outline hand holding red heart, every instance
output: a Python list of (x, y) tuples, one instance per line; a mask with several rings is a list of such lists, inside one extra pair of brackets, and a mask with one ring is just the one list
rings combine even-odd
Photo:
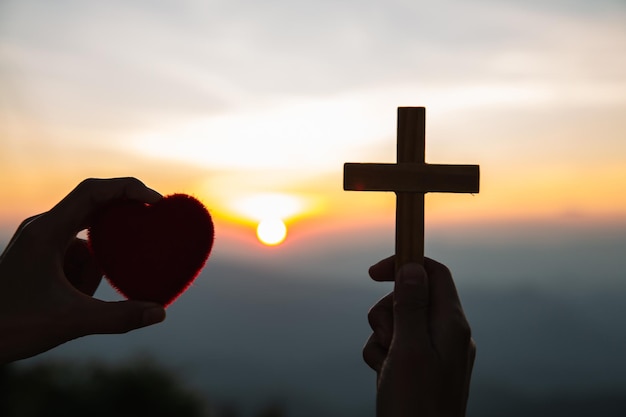
[[(20, 226), (0, 257), (0, 364), (37, 355), (74, 338), (97, 333), (122, 333), (165, 320), (165, 306), (173, 302), (192, 282), (204, 264), (212, 248), (214, 228), (209, 214), (201, 203), (190, 196), (178, 194), (164, 197), (134, 178), (118, 178), (107, 180), (85, 180), (50, 211), (27, 219)], [(373, 332), (363, 351), (364, 359), (377, 373), (377, 414), (386, 416), (425, 415), (464, 415), (475, 352), (475, 347), (451, 275), (445, 266), (426, 258), (425, 270), (417, 265), (407, 265), (395, 276), (395, 259), (389, 258), (370, 268), (370, 276), (377, 281), (395, 280), (394, 292), (385, 297), (371, 309), (368, 316)], [(102, 270), (113, 285), (130, 300), (117, 302), (105, 302), (92, 297), (102, 278)], [(89, 243), (77, 238), (77, 232), (89, 228)]]
[(118, 178), (107, 180), (88, 179), (82, 182), (66, 197), (48, 212), (29, 218), (22, 223), (0, 257), (0, 359), (1, 363), (29, 357), (48, 350), (65, 342), (88, 334), (121, 333), (163, 321), (165, 317), (163, 306), (159, 303), (134, 300), (114, 302), (105, 302), (92, 297), (102, 275), (84, 241), (76, 238), (78, 232), (90, 226), (94, 216), (110, 203), (122, 199), (142, 204), (157, 204), (164, 198), (135, 178)]

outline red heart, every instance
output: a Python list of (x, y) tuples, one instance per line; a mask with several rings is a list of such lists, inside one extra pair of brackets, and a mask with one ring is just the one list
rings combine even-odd
[(172, 194), (151, 205), (129, 200), (120, 200), (106, 206), (95, 215), (91, 226), (88, 231), (89, 244), (95, 258), (111, 285), (129, 299), (158, 302), (166, 307), (188, 288), (203, 267), (211, 251), (214, 239), (214, 227), (210, 214), (201, 202), (191, 196), (183, 194)]

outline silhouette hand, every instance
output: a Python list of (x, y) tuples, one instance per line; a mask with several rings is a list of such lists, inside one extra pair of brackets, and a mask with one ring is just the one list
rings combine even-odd
[(377, 417), (419, 416), (434, 417), (453, 417), (464, 416), (468, 397), (470, 378), (476, 351), (470, 328), (463, 312), (451, 274), (445, 266), (430, 259), (425, 259), (425, 269), (417, 264), (406, 264), (395, 274), (394, 256), (386, 259), (371, 267), (369, 273), (373, 280), (380, 281), (395, 281), (394, 291), (383, 298), (369, 311), (368, 318), (373, 331), (364, 348), (363, 355), (366, 363), (377, 372)]
[(117, 178), (107, 180), (89, 179), (82, 182), (66, 197), (48, 212), (26, 219), (20, 226), (0, 257), (0, 364), (29, 357), (46, 351), (67, 341), (90, 334), (123, 333), (165, 320), (165, 312), (162, 306), (154, 303), (134, 301), (106, 302), (91, 298), (101, 279), (101, 275), (84, 241), (75, 237), (78, 232), (88, 227), (91, 215), (101, 206), (114, 199), (127, 198), (147, 203), (154, 203), (161, 198), (160, 194), (150, 189), (134, 178)]

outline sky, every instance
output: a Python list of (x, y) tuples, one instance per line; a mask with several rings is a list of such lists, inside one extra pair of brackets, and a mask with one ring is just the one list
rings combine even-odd
[[(125, 355), (149, 346), (161, 359), (174, 355), (205, 371), (208, 385), (241, 378), (231, 391), (249, 395), (263, 391), (278, 362), (286, 369), (275, 378), (303, 385), (302, 371), (319, 375), (318, 388), (301, 388), (318, 399), (325, 392), (355, 388), (351, 401), (373, 410), (373, 375), (361, 361), (360, 350), (369, 333), (365, 312), (389, 287), (366, 280), (367, 266), (393, 251), (394, 194), (342, 191), (344, 162), (395, 162), (396, 112), (399, 106), (426, 106), (426, 162), (481, 165), (481, 186), (479, 194), (429, 194), (426, 199), (426, 251), (451, 267), (479, 347), (474, 381), (518, 383), (516, 375), (525, 370), (528, 388), (540, 381), (589, 383), (611, 377), (624, 387), (622, 364), (624, 315), (618, 314), (626, 289), (622, 273), (626, 231), (626, 7), (624, 0), (370, 0), (266, 1), (244, 0), (70, 1), (0, 0), (0, 251), (21, 219), (49, 209), (85, 177), (136, 176), (163, 194), (187, 192), (205, 202), (216, 222), (216, 244), (206, 269), (190, 289), (169, 310), (164, 324), (126, 335), (83, 338), (47, 353), (41, 358)], [(287, 222), (288, 238), (279, 246), (262, 246), (254, 234), (258, 221), (275, 217)], [(96, 295), (109, 300), (113, 291), (104, 284)], [(562, 300), (573, 294), (573, 301), (564, 308)], [(234, 355), (240, 368), (230, 370)], [(203, 332), (194, 326), (202, 317)]]
[(626, 213), (626, 79), (626, 4), (619, 0), (585, 1), (447, 0), (436, 2), (408, 1), (132, 1), (2, 1), (0, 5), (0, 226), (5, 238), (23, 218), (51, 207), (85, 177), (135, 176), (162, 193), (188, 192), (202, 199), (214, 215), (224, 245), (255, 242), (254, 227), (264, 217), (279, 217), (289, 225), (287, 244), (302, 244), (357, 229), (393, 227), (394, 197), (387, 193), (359, 193), (342, 191), (343, 162), (395, 162), (396, 107), (423, 106), (427, 107), (426, 162), (481, 165), (481, 192), (475, 195), (428, 195), (425, 221), (430, 228), (560, 221), (624, 224)]

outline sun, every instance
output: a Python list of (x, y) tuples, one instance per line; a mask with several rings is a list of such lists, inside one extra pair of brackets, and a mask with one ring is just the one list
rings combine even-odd
[(231, 204), (231, 208), (245, 219), (247, 223), (251, 221), (257, 224), (256, 233), (258, 240), (262, 243), (269, 246), (275, 246), (283, 243), (287, 235), (287, 228), (285, 224), (285, 220), (292, 219), (304, 210), (305, 203), (302, 198), (293, 195), (280, 193), (257, 193), (233, 200)]
[(280, 244), (285, 240), (287, 233), (287, 228), (285, 224), (281, 219), (275, 218), (268, 218), (260, 221), (256, 231), (259, 241), (269, 246), (274, 246)]

